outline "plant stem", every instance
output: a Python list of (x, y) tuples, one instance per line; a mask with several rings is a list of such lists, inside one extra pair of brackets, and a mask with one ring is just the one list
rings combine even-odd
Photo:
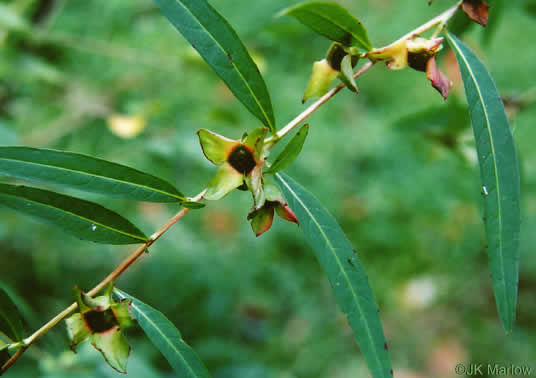
[[(285, 136), (306, 119), (319, 108), (346, 86), (341, 83), (332, 89), (323, 96), (316, 101), (305, 110), (301, 113), (285, 126), (277, 132), (277, 139), (272, 136), (265, 140), (265, 144), (269, 144), (269, 148), (273, 147), (281, 138)], [(354, 74), (353, 77), (357, 78), (363, 74), (371, 68), (374, 64), (374, 62), (369, 61)]]
[[(93, 296), (99, 292), (109, 284), (114, 281), (125, 271), (157, 240), (185, 215), (192, 209), (187, 208), (183, 208), (151, 236), (149, 240), (139, 247), (130, 255), (113, 271), (97, 285), (86, 294)], [(4, 374), (21, 356), (26, 350), (30, 346), (37, 340), (78, 308), (78, 304), (74, 302), (35, 332), (30, 336), (22, 341), (22, 345), (18, 351), (1, 367), (0, 375)], [(197, 202), (203, 199), (206, 189), (196, 196), (189, 200)]]
[[(277, 134), (266, 139), (265, 143), (268, 149), (272, 148), (281, 138), (285, 136), (306, 119), (314, 112), (335, 95), (345, 86), (341, 83), (332, 89), (320, 98), (290, 122), (277, 132)], [(442, 28), (448, 22), (461, 6), (463, 0), (459, 0), (456, 4), (439, 15), (413, 30), (389, 45), (376, 50), (382, 50), (401, 42), (416, 37), (438, 25)], [(357, 78), (370, 69), (374, 63), (373, 61), (369, 61), (359, 70), (352, 77)], [(369, 52), (362, 55), (366, 57)]]
[[(425, 32), (429, 30), (438, 25), (444, 26), (454, 15), (460, 7), (463, 1), (461, 0), (457, 2), (457, 4), (450, 8), (445, 11), (441, 14), (432, 19), (408, 33), (400, 38), (394, 42), (388, 45), (381, 48), (372, 50), (373, 51), (386, 49), (399, 43), (405, 40), (409, 40), (419, 36)], [(368, 51), (365, 55), (369, 53)]]

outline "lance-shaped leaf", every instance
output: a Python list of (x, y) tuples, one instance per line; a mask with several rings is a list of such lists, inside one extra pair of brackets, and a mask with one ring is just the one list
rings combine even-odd
[(118, 298), (123, 299), (127, 298), (132, 300), (131, 311), (140, 326), (151, 341), (160, 351), (168, 361), (179, 377), (190, 378), (211, 377), (208, 371), (192, 348), (184, 342), (180, 333), (176, 327), (159, 311), (121, 291), (115, 289), (114, 293)]
[(6, 335), (10, 339), (14, 341), (21, 341), (23, 334), (22, 319), (20, 315), (19, 311), (17, 307), (11, 298), (8, 294), (4, 289), (0, 287), (0, 332)]
[(294, 161), (301, 151), (309, 131), (309, 125), (305, 123), (285, 147), (282, 152), (278, 155), (271, 166), (265, 173), (275, 173), (282, 170), (286, 168)]
[(376, 302), (364, 270), (358, 258), (351, 245), (336, 221), (316, 198), (288, 176), (278, 172), (275, 176), (290, 207), (294, 212), (306, 238), (313, 248), (319, 261), (329, 280), (339, 305), (345, 314), (354, 333), (355, 338), (361, 349), (373, 378), (392, 378), (391, 364)]
[(493, 80), (483, 64), (478, 58), (466, 45), (449, 32), (447, 38), (456, 55), (464, 84), (476, 144), (482, 183), (482, 194), (484, 199), (485, 221), (488, 244), (488, 253), (492, 282), (500, 318), (506, 331), (511, 331), (515, 319), (519, 266), (520, 196), (520, 172), (514, 142), (502, 101)]
[(27, 180), (63, 185), (86, 191), (101, 193), (113, 196), (119, 196), (135, 200), (157, 202), (172, 202), (184, 200), (184, 195), (166, 181), (153, 176), (122, 165), (80, 154), (54, 150), (25, 147), (0, 147), (0, 174)]
[(372, 49), (372, 45), (369, 40), (367, 32), (361, 22), (350, 14), (345, 8), (338, 4), (333, 2), (329, 2), (309, 1), (284, 10), (280, 14), (294, 17), (309, 28), (331, 40), (339, 42), (347, 46), (354, 46), (368, 51)]
[(246, 107), (251, 113), (265, 124), (271, 131), (275, 133), (275, 121), (270, 97), (265, 83), (257, 67), (243, 44), (236, 33), (224, 18), (211, 6), (204, 0), (153, 0), (163, 13), (222, 79), (234, 94)]
[(0, 184), (0, 204), (61, 228), (65, 231), (77, 237), (99, 243), (112, 244), (126, 244), (143, 243), (148, 239), (138, 228), (120, 215), (97, 204), (87, 201), (49, 191), (29, 187)]

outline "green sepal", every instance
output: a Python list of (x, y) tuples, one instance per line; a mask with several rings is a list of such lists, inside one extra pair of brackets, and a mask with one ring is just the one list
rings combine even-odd
[(358, 93), (358, 89), (353, 75), (352, 60), (352, 56), (346, 54), (341, 62), (341, 70), (339, 76), (340, 80), (344, 83), (347, 88), (353, 92)]
[(253, 231), (257, 237), (261, 235), (268, 230), (271, 226), (273, 222), (274, 214), (274, 208), (273, 204), (266, 205), (250, 214), (247, 218), (251, 219), (251, 227)]
[(208, 160), (217, 165), (218, 165), (226, 161), (229, 155), (232, 151), (239, 143), (239, 141), (229, 139), (206, 129), (199, 129), (197, 132), (202, 149), (204, 154)]
[(110, 296), (101, 296), (93, 298), (88, 295), (79, 288), (76, 285), (73, 289), (73, 292), (80, 309), (80, 313), (84, 313), (91, 310), (99, 311), (103, 311), (109, 308), (111, 303)]
[(246, 178), (246, 183), (248, 187), (252, 194), (254, 202), (254, 209), (257, 210), (261, 208), (265, 202), (265, 196), (262, 183), (262, 172), (263, 162), (260, 162), (251, 172)]
[(120, 330), (119, 326), (115, 327), (115, 328), (103, 333), (96, 333), (92, 336), (92, 340), (91, 344), (101, 353), (108, 364), (120, 373), (126, 373), (127, 363), (131, 348), (126, 339)]
[(324, 59), (314, 63), (311, 77), (308, 84), (303, 96), (302, 103), (304, 103), (309, 99), (315, 97), (320, 97), (327, 93), (332, 83), (338, 76), (339, 72), (330, 66), (326, 59)]
[(91, 333), (88, 326), (83, 319), (81, 313), (76, 313), (66, 319), (68, 335), (71, 340), (71, 349), (74, 351), (77, 346), (91, 337)]
[(284, 199), (280, 190), (276, 185), (267, 182), (266, 184), (265, 182), (264, 188), (265, 196), (267, 201), (276, 202), (280, 202), (285, 203)]
[(207, 187), (207, 191), (203, 197), (207, 200), (218, 200), (222, 198), (230, 192), (235, 189), (242, 185), (244, 178), (243, 174), (237, 171), (227, 163), (224, 163), (218, 170), (214, 178), (208, 183)]
[(118, 323), (121, 329), (124, 329), (134, 325), (134, 318), (131, 311), (131, 300), (124, 299), (119, 302), (110, 304), (110, 307), (113, 312)]
[(263, 127), (261, 127), (254, 130), (246, 136), (244, 142), (243, 141), (244, 146), (248, 147), (253, 150), (255, 160), (257, 161), (262, 158), (262, 154), (264, 143), (264, 139), (268, 129)]
[(406, 68), (408, 64), (408, 53), (407, 49), (406, 40), (402, 40), (388, 46), (370, 51), (365, 56), (374, 62), (379, 61), (385, 61), (388, 68), (392, 70), (400, 70)]

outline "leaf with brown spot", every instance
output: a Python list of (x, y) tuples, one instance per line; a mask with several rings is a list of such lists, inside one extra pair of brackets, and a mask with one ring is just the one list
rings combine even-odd
[(446, 100), (448, 96), (451, 83), (445, 74), (441, 72), (437, 66), (436, 62), (435, 57), (431, 57), (428, 61), (426, 65), (426, 74), (432, 85)]
[(485, 27), (487, 26), (489, 10), (489, 5), (482, 0), (463, 0), (462, 7), (463, 11), (467, 14), (469, 18)]

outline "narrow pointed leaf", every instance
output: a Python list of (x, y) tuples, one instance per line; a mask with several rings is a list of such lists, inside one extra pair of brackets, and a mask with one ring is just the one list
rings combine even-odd
[(309, 28), (331, 40), (339, 42), (347, 46), (353, 46), (369, 51), (373, 48), (368, 36), (367, 31), (359, 20), (354, 17), (342, 6), (334, 2), (311, 1), (302, 3), (290, 8), (283, 10), (280, 14), (294, 17)]
[(520, 172), (514, 142), (502, 101), (493, 80), (483, 64), (473, 52), (461, 41), (449, 32), (447, 38), (456, 55), (464, 84), (476, 144), (482, 183), (482, 194), (484, 198), (485, 222), (488, 244), (488, 254), (493, 288), (500, 319), (506, 331), (511, 331), (515, 319), (519, 266), (520, 198)]
[(22, 320), (21, 316), (17, 307), (11, 298), (8, 294), (4, 289), (0, 287), (0, 332), (6, 335), (10, 339), (14, 341), (18, 341), (22, 340), (23, 334)]
[(310, 125), (306, 124), (300, 128), (300, 129), (277, 157), (274, 161), (270, 168), (265, 173), (275, 173), (282, 170), (286, 168), (294, 161), (301, 151), (309, 131), (309, 126)]
[(0, 184), (0, 205), (16, 210), (48, 223), (52, 224), (77, 237), (99, 243), (112, 244), (131, 244), (144, 242), (148, 239), (138, 228), (120, 215), (97, 204), (87, 201), (49, 191), (29, 187)]
[(153, 176), (122, 165), (80, 154), (68, 152), (27, 147), (0, 147), (0, 174), (27, 180), (63, 185), (86, 191), (101, 193), (113, 196), (119, 196), (135, 200), (157, 202), (172, 202), (184, 200), (185, 196), (170, 184), (163, 180)]
[(306, 238), (311, 244), (322, 267), (327, 275), (339, 305), (346, 316), (367, 363), (373, 378), (392, 378), (391, 364), (388, 353), (376, 302), (365, 272), (358, 258), (351, 245), (336, 221), (315, 197), (287, 175), (279, 173), (275, 176), (290, 207), (294, 212)]
[(168, 361), (175, 371), (178, 377), (190, 378), (211, 377), (208, 371), (192, 348), (184, 342), (178, 329), (159, 311), (119, 290), (115, 289), (114, 294), (121, 299), (127, 298), (132, 300), (131, 310), (133, 315), (142, 329), (152, 342), (160, 351)]
[(275, 132), (275, 121), (270, 97), (265, 83), (257, 67), (243, 44), (236, 33), (224, 18), (211, 6), (204, 0), (153, 0), (163, 13), (222, 79), (238, 99), (245, 105), (248, 110), (273, 132)]

